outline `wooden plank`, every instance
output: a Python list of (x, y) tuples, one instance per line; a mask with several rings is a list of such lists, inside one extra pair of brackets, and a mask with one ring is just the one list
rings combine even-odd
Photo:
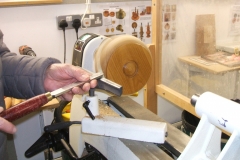
[(161, 81), (161, 70), (158, 69), (161, 68), (161, 63), (160, 65), (161, 60), (161, 56), (162, 44), (161, 46), (162, 40), (161, 32), (162, 28), (158, 26), (161, 26), (161, 7), (162, 1), (160, 0), (152, 0), (152, 44), (151, 44), (148, 46), (152, 54), (153, 62), (153, 68), (152, 73), (149, 80), (144, 88), (144, 106), (150, 110), (155, 113), (157, 113), (157, 95), (155, 90), (155, 86), (159, 84)]
[(211, 54), (215, 53), (216, 49), (215, 48), (216, 44), (215, 27), (215, 15), (213, 14), (208, 14), (206, 15), (197, 15), (196, 18), (196, 54), (200, 56)]
[(155, 55), (154, 64), (156, 69), (155, 72), (155, 85), (161, 84), (161, 79), (162, 73), (161, 69), (162, 63), (161, 65), (162, 59), (162, 55), (161, 57), (162, 51), (162, 0), (152, 0), (152, 36), (152, 42), (155, 46)]
[(58, 3), (62, 3), (62, 0), (0, 0), (0, 6), (11, 6), (26, 5), (41, 4), (49, 4)]
[[(157, 95), (155, 91), (155, 75), (154, 77), (155, 69), (155, 65), (153, 65), (151, 74), (146, 86), (145, 85), (144, 94), (144, 107), (145, 107), (154, 113), (157, 114)], [(152, 45), (148, 45), (149, 50), (151, 51), (153, 61), (155, 58), (155, 45), (150, 44)]]

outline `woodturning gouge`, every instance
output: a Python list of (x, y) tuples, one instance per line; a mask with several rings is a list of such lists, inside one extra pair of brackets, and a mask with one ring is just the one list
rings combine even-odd
[(95, 73), (91, 75), (89, 80), (84, 82), (76, 82), (65, 86), (54, 91), (45, 93), (34, 97), (29, 99), (10, 108), (0, 113), (0, 117), (1, 117), (11, 122), (12, 122), (34, 111), (35, 111), (47, 103), (54, 98), (55, 98), (69, 91), (74, 87), (81, 86), (88, 82), (89, 82), (94, 79), (98, 79), (102, 78), (103, 74), (101, 73)]

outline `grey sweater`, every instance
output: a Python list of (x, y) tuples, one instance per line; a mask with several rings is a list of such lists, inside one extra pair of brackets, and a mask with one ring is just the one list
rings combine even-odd
[[(3, 34), (0, 29), (0, 106), (5, 107), (4, 100), (4, 96), (14, 97), (16, 98), (27, 99), (36, 95), (41, 94), (46, 92), (43, 86), (44, 74), (46, 70), (51, 64), (56, 63), (60, 63), (60, 61), (56, 59), (52, 58), (45, 58), (25, 56), (15, 54), (11, 52), (3, 42)], [(6, 137), (5, 133), (0, 132), (0, 160), (7, 160), (6, 142)]]

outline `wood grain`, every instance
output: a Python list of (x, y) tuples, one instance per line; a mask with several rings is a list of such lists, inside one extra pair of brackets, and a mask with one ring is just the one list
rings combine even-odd
[(216, 43), (215, 28), (215, 15), (213, 14), (208, 14), (206, 15), (197, 15), (196, 18), (196, 54), (200, 56), (211, 54), (215, 53), (216, 49), (215, 47)]
[[(148, 80), (144, 90), (144, 107), (145, 107), (154, 113), (157, 114), (157, 93), (155, 91), (155, 75), (154, 77), (155, 69), (155, 65), (153, 65), (151, 74), (149, 79)], [(149, 50), (151, 51), (153, 61), (155, 58), (155, 45), (148, 45)]]
[(41, 4), (49, 4), (58, 3), (62, 3), (62, 0), (0, 0), (0, 6), (13, 6), (26, 5)]
[(145, 44), (135, 37), (127, 35), (122, 35), (109, 38), (112, 39), (106, 43), (105, 42), (105, 46), (99, 49), (97, 54), (102, 54), (96, 60), (100, 60), (101, 68), (106, 78), (115, 82), (123, 86), (123, 95), (129, 95), (134, 93), (142, 89), (147, 82), (150, 76), (152, 68), (152, 59), (150, 51)]

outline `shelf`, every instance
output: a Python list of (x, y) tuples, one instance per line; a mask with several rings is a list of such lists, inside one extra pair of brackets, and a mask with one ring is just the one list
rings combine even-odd
[(201, 56), (185, 56), (183, 57), (179, 57), (178, 59), (183, 62), (188, 64), (199, 68), (205, 70), (214, 74), (221, 74), (231, 71), (239, 70), (240, 68), (240, 66), (236, 67), (228, 67), (215, 62), (209, 61), (200, 57)]

